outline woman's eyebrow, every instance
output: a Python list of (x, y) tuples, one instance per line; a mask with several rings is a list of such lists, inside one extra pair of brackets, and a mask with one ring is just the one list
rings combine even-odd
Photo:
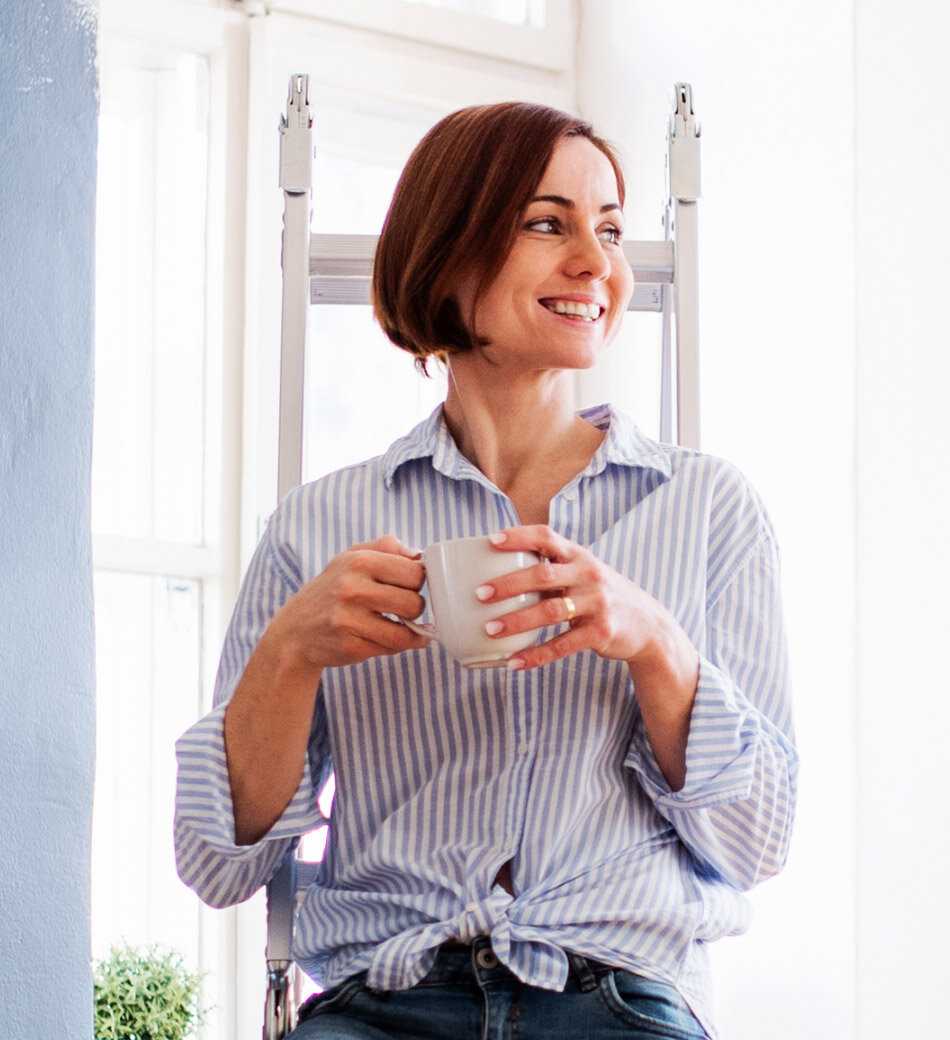
[[(575, 209), (575, 203), (571, 200), (559, 195), (552, 194), (546, 195), (536, 196), (529, 201), (529, 205), (534, 202), (551, 202), (563, 206), (568, 209)], [(622, 211), (620, 205), (616, 203), (610, 203), (600, 207), (601, 213), (614, 209)]]

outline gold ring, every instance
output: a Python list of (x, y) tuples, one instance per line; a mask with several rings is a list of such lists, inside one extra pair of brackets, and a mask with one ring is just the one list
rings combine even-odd
[(566, 620), (570, 622), (576, 617), (576, 607), (571, 597), (565, 595), (561, 597), (568, 611)]

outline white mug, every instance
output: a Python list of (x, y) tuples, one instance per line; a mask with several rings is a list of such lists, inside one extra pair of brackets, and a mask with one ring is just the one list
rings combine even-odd
[(532, 645), (537, 640), (539, 628), (507, 636), (491, 637), (484, 630), (485, 622), (541, 601), (539, 592), (530, 592), (482, 604), (475, 596), (476, 587), (496, 577), (540, 563), (540, 555), (531, 551), (507, 551), (494, 548), (485, 535), (435, 542), (423, 551), (423, 560), (435, 624), (423, 624), (401, 619), (413, 632), (436, 639), (456, 659), (466, 668), (506, 667), (508, 657)]

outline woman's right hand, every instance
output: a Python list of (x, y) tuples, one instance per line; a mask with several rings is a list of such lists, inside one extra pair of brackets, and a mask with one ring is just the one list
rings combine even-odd
[(323, 668), (358, 663), (371, 657), (425, 647), (430, 640), (413, 632), (406, 626), (381, 616), (383, 611), (408, 619), (416, 619), (425, 608), (425, 600), (419, 593), (425, 579), (424, 565), (392, 534), (371, 542), (356, 544), (334, 557), (321, 574), (305, 585), (287, 601), (274, 618), (267, 635), (295, 655), (306, 666)]

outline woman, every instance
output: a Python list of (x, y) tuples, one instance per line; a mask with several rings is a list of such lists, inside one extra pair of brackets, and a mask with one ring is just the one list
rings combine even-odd
[[(252, 896), (304, 833), (324, 822), (315, 798), (333, 769), (337, 787), (325, 857), (298, 915), (294, 950), (297, 963), (325, 988), (302, 1008), (294, 1038), (498, 1036), (515, 1018), (520, 1037), (716, 1037), (706, 944), (747, 930), (751, 913), (742, 892), (779, 872), (786, 862), (795, 809), (797, 771), (776, 539), (761, 498), (733, 464), (649, 438), (610, 404), (573, 412), (571, 372), (593, 366), (617, 334), (635, 283), (622, 251), (624, 180), (612, 148), (579, 119), (539, 105), (507, 103), (463, 109), (438, 122), (417, 146), (401, 176), (380, 238), (373, 277), (374, 313), (391, 341), (414, 355), (422, 373), (432, 353), (449, 367), (446, 402), (384, 454), (293, 490), (276, 509), (247, 571), (225, 642), (211, 712), (180, 737), (176, 838), (179, 875), (211, 906), (228, 906)], [(398, 621), (423, 614), (423, 566), (415, 546), (453, 537), (505, 534), (496, 551), (536, 550), (544, 562), (458, 594), (500, 603), (501, 634), (539, 628), (538, 640), (505, 669), (466, 670)], [(542, 593), (535, 606), (504, 612), (503, 601), (527, 590)]]

